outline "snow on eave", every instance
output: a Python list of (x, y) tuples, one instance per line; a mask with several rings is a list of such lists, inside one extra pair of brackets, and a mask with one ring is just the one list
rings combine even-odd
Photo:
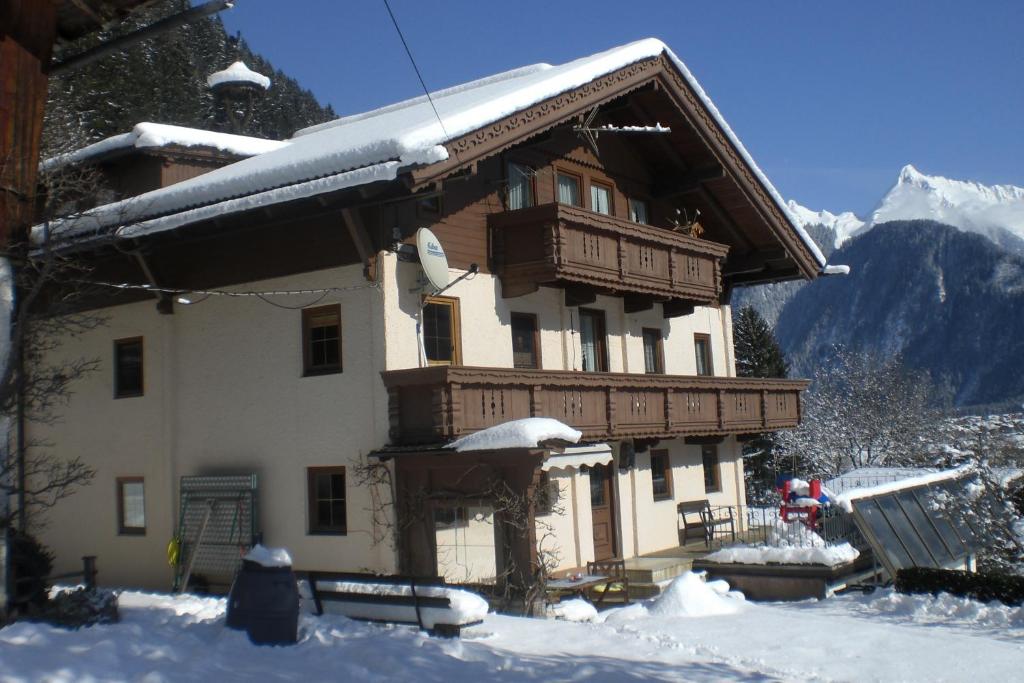
[(836, 496), (835, 503), (848, 512), (852, 512), (852, 502), (856, 500), (873, 497), (906, 489), (962, 477), (970, 473), (975, 469), (973, 465), (968, 464), (955, 469), (929, 473), (917, 476), (867, 487), (851, 489), (843, 494)]
[(826, 276), (833, 275), (848, 275), (850, 272), (850, 265), (826, 265), (821, 269), (821, 274)]
[(41, 162), (39, 168), (41, 172), (52, 171), (64, 166), (107, 155), (115, 152), (133, 148), (137, 149), (158, 148), (171, 146), (211, 148), (237, 156), (247, 157), (265, 153), (289, 145), (286, 141), (271, 140), (167, 124), (140, 122), (130, 132), (113, 136), (68, 153), (57, 155)]

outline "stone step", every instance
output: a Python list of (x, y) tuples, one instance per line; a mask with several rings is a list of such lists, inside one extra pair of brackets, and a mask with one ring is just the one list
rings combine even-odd
[(656, 597), (660, 595), (663, 589), (658, 583), (634, 583), (630, 581), (629, 592), (631, 601), (644, 600)]

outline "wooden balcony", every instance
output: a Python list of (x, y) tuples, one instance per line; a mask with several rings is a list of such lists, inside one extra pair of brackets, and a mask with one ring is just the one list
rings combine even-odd
[(556, 203), (489, 215), (488, 222), (492, 234), (494, 269), (501, 280), (503, 297), (515, 297), (534, 291), (541, 285), (585, 288), (591, 291), (621, 295), (637, 295), (642, 299), (677, 302), (686, 305), (716, 304), (721, 291), (721, 262), (728, 250), (727, 246), (660, 228), (635, 223), (571, 206)]
[(744, 434), (796, 427), (800, 420), (800, 393), (809, 383), (804, 380), (787, 380), (534, 370), (449, 366), (383, 371), (382, 376), (389, 393), (390, 433), (392, 444), (437, 444), (511, 420), (536, 416), (555, 418), (582, 431), (586, 440), (612, 440), (626, 438), (669, 438), (686, 436)]

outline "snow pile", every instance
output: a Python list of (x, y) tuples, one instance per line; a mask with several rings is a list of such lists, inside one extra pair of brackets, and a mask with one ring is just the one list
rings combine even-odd
[(547, 615), (551, 618), (575, 622), (591, 622), (597, 619), (598, 613), (595, 607), (589, 602), (585, 600), (577, 598), (560, 602), (556, 604), (549, 605), (547, 609)]
[(831, 568), (855, 561), (860, 555), (859, 551), (848, 543), (843, 543), (830, 546), (816, 533), (797, 522), (787, 523), (777, 519), (770, 531), (765, 545), (751, 545), (741, 544), (728, 547), (707, 555), (705, 559), (712, 562), (762, 565), (774, 564), (823, 565)]
[(1008, 606), (998, 601), (986, 603), (945, 593), (936, 596), (926, 595), (904, 594), (888, 589), (882, 596), (869, 598), (867, 606), (869, 610), (891, 616), (904, 616), (916, 623), (950, 625), (974, 625), (997, 629), (1014, 628), (1024, 628), (1024, 606)]
[(732, 614), (739, 611), (742, 600), (738, 594), (729, 592), (727, 583), (723, 581), (705, 582), (701, 574), (686, 572), (673, 580), (669, 586), (647, 609), (651, 615), (662, 617), (697, 617)]
[(924, 485), (962, 477), (974, 469), (970, 464), (955, 469), (934, 472), (862, 488), (850, 489), (835, 498), (835, 502), (847, 512), (852, 512), (852, 502), (859, 499), (875, 497), (883, 494)]
[(265, 567), (292, 567), (292, 558), (286, 549), (282, 548), (269, 548), (257, 543), (242, 559), (250, 561)]
[(252, 70), (241, 61), (236, 61), (224, 70), (218, 71), (213, 73), (208, 76), (207, 81), (208, 86), (212, 88), (224, 83), (250, 83), (258, 86), (265, 90), (269, 88), (271, 84), (271, 80), (267, 77), (259, 73)]
[(500, 424), (460, 438), (448, 444), (447, 448), (452, 448), (459, 452), (519, 448), (538, 448), (544, 441), (557, 440), (575, 443), (582, 437), (582, 433), (555, 419), (534, 417), (516, 420)]
[[(137, 197), (96, 208), (59, 226), (61, 233), (70, 236), (115, 225), (130, 225), (162, 216), (209, 205), (221, 205), (222, 213), (252, 208), (252, 204), (223, 205), (226, 201), (329, 177), (345, 172), (394, 164), (383, 179), (394, 180), (399, 169), (448, 159), (444, 143), (629, 65), (664, 54), (673, 63), (725, 135), (790, 222), (821, 267), (826, 261), (815, 243), (791, 215), (789, 209), (681, 60), (659, 39), (645, 39), (557, 66), (535, 65), (434, 93), (431, 102), (422, 97), (307, 129), (296, 135), (288, 146)], [(287, 194), (264, 195), (256, 207), (291, 199)], [(170, 229), (184, 223), (151, 223), (147, 231)], [(339, 189), (329, 185), (319, 188), (319, 193)], [(194, 214), (189, 221), (202, 219), (203, 215)], [(37, 240), (41, 231), (38, 226), (34, 231)]]
[(204, 130), (173, 125), (147, 122), (139, 122), (130, 132), (110, 137), (70, 153), (59, 155), (41, 162), (40, 170), (44, 172), (127, 148), (145, 149), (171, 146), (212, 148), (238, 156), (249, 157), (277, 150), (287, 146), (288, 142)]

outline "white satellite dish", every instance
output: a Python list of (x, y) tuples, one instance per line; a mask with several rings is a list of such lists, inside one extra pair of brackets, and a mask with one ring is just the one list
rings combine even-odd
[(449, 285), (449, 274), (447, 258), (438, 238), (428, 228), (419, 228), (416, 234), (416, 244), (422, 268), (427, 279), (436, 290), (442, 290)]

